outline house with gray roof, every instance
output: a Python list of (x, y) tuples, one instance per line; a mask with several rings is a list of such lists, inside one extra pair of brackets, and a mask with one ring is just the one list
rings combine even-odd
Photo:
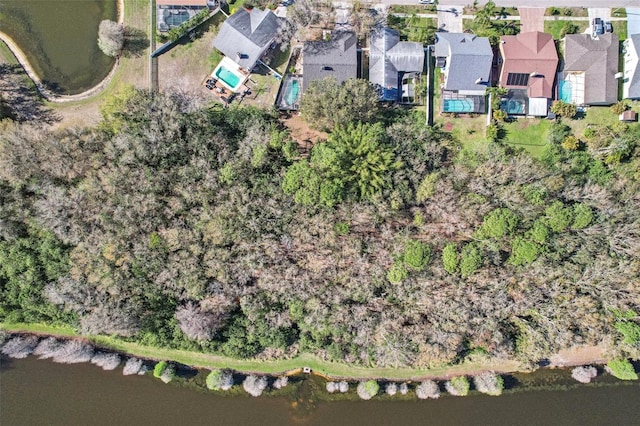
[(639, 65), (640, 59), (640, 34), (632, 34), (623, 42), (624, 52), (623, 94), (623, 98), (628, 99), (640, 99), (640, 69)]
[(566, 34), (565, 39), (565, 62), (563, 70), (563, 97), (578, 105), (610, 105), (616, 103), (618, 99), (618, 82), (616, 76), (618, 72), (619, 49), (618, 36), (612, 33), (606, 33), (594, 38), (588, 34)]
[(435, 50), (436, 66), (442, 69), (443, 80), (442, 85), (442, 112), (472, 113), (486, 113), (486, 88), (490, 86), (493, 57), (493, 52), (488, 38), (465, 33), (455, 33), (437, 32), (436, 37)]
[(371, 32), (370, 43), (369, 70), (369, 81), (378, 87), (381, 101), (400, 101), (413, 98), (413, 84), (409, 84), (411, 73), (415, 76), (422, 74), (424, 67), (424, 46), (416, 42), (400, 41), (400, 36), (398, 31), (388, 28), (380, 28)]
[(348, 79), (357, 77), (357, 38), (355, 33), (350, 31), (335, 31), (330, 35), (330, 40), (324, 41), (308, 41), (304, 43), (302, 54), (302, 68), (303, 74), (302, 83), (304, 92), (313, 81), (320, 80), (329, 77), (333, 77), (338, 83), (342, 83)]
[(256, 8), (248, 9), (242, 8), (226, 19), (222, 26), (212, 45), (226, 56), (232, 59), (241, 67), (248, 71), (252, 70), (257, 62), (272, 44), (278, 30), (278, 19), (274, 13), (269, 10), (263, 10)]

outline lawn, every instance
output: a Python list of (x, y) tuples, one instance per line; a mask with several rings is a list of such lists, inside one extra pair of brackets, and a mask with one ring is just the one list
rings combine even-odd
[(589, 25), (589, 21), (568, 21), (564, 20), (550, 21), (544, 21), (544, 26), (545, 32), (551, 34), (555, 40), (560, 40), (562, 37), (561, 33), (564, 26), (568, 24), (572, 24), (576, 25), (579, 29), (574, 33), (582, 33), (586, 30)]
[(520, 118), (512, 122), (504, 124), (504, 128), (506, 132), (506, 136), (504, 142), (518, 148), (522, 148), (535, 157), (540, 157), (547, 143), (547, 137), (552, 121), (544, 119), (536, 119)]
[(622, 41), (626, 39), (628, 37), (627, 32), (627, 22), (626, 20), (624, 21), (613, 21), (612, 24), (613, 29), (613, 33), (618, 35), (619, 40)]

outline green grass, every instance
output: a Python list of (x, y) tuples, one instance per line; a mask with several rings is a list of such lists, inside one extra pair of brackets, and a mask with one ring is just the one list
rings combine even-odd
[[(309, 367), (317, 373), (326, 376), (339, 378), (384, 378), (394, 380), (409, 380), (424, 377), (443, 377), (449, 375), (464, 375), (473, 373), (479, 370), (491, 370), (501, 373), (513, 372), (520, 370), (520, 362), (509, 360), (489, 360), (479, 363), (465, 363), (457, 365), (418, 369), (402, 368), (369, 368), (325, 361), (313, 355), (307, 354), (302, 354), (292, 359), (278, 360), (241, 360), (209, 354), (145, 346), (106, 336), (92, 336), (88, 339), (98, 346), (122, 352), (135, 356), (151, 359), (172, 361), (195, 367), (206, 368), (229, 368), (243, 372), (255, 372), (271, 374), (276, 374), (299, 369), (303, 367)], [(10, 331), (37, 333), (68, 337), (79, 337), (69, 328), (54, 327), (41, 324), (9, 324), (1, 323), (0, 328)]]
[(547, 136), (552, 123), (550, 120), (542, 119), (535, 119), (519, 118), (519, 120), (504, 124), (504, 128), (507, 133), (504, 142), (518, 148), (522, 148), (535, 157), (540, 157), (547, 143)]
[(619, 40), (622, 41), (626, 39), (628, 37), (627, 32), (627, 21), (612, 21), (613, 33), (618, 35)]
[(4, 42), (0, 41), (0, 63), (6, 63), (11, 65), (15, 65), (19, 64), (17, 60), (11, 51), (8, 47)]
[(561, 33), (562, 29), (567, 23), (571, 23), (575, 24), (578, 28), (577, 33), (581, 33), (585, 31), (589, 25), (588, 21), (574, 21), (559, 20), (555, 21), (544, 21), (544, 29), (546, 33), (552, 34), (553, 38), (557, 40), (561, 39)]

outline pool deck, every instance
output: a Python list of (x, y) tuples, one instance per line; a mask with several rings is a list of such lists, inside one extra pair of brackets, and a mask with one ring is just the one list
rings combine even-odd
[(212, 75), (208, 75), (202, 82), (202, 85), (211, 93), (217, 98), (221, 100), (225, 104), (229, 102), (229, 98), (236, 93), (244, 93), (250, 90), (245, 84), (240, 85), (237, 91), (235, 92), (231, 90), (219, 81), (217, 79), (210, 89), (207, 85), (207, 81), (216, 77)]

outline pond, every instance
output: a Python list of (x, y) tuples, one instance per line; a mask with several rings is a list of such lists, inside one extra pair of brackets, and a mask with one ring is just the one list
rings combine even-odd
[(100, 21), (106, 19), (117, 20), (117, 0), (0, 0), (0, 29), (11, 37), (22, 49), (36, 73), (50, 89), (59, 94), (78, 94), (100, 83), (108, 74), (116, 59), (104, 55), (97, 46), (98, 28)]
[[(30, 424), (63, 425), (141, 425), (218, 424), (259, 425), (387, 425), (391, 424), (478, 425), (617, 425), (636, 424), (640, 411), (640, 382), (621, 382), (605, 377), (599, 378), (596, 384), (584, 385), (567, 382), (568, 389), (561, 388), (513, 391), (499, 397), (476, 395), (464, 397), (443, 396), (437, 400), (390, 400), (380, 396), (370, 401), (317, 401), (311, 404), (305, 402), (312, 398), (311, 391), (321, 392), (317, 378), (306, 376), (293, 398), (263, 396), (256, 398), (244, 396), (241, 389), (232, 396), (221, 396), (193, 389), (184, 384), (164, 384), (151, 376), (123, 376), (121, 367), (113, 371), (104, 371), (91, 364), (64, 365), (30, 357), (20, 360), (3, 358), (0, 362), (0, 410), (3, 424), (19, 425)], [(535, 380), (540, 385), (557, 384), (569, 376), (566, 372), (546, 371)], [(534, 379), (536, 374), (512, 378), (520, 382)]]

